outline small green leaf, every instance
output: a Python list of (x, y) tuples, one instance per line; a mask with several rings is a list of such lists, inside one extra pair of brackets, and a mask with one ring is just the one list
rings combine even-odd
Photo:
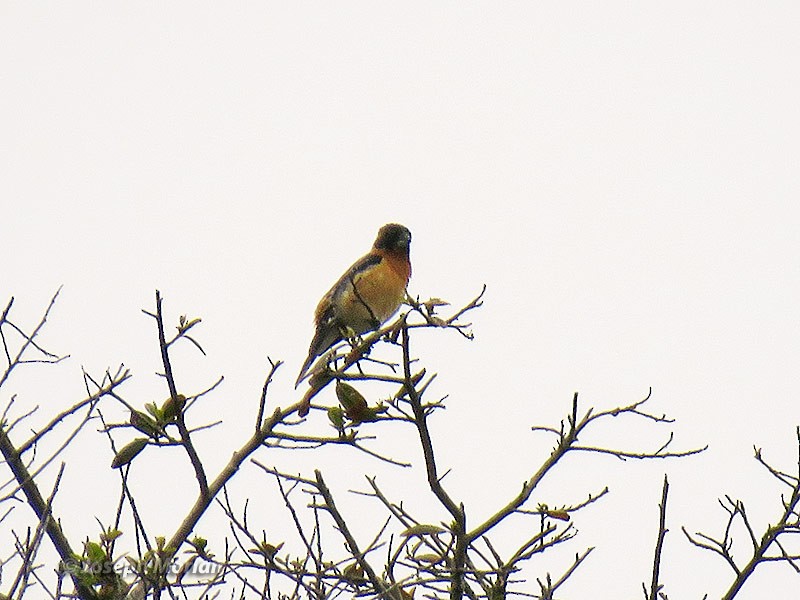
[(85, 542), (85, 556), (88, 561), (94, 564), (99, 565), (103, 563), (107, 560), (107, 556), (100, 544), (93, 542)]
[(98, 578), (93, 574), (82, 569), (78, 569), (71, 572), (71, 576), (77, 578), (80, 583), (84, 586), (88, 588), (92, 587), (98, 583)]
[(130, 415), (129, 422), (132, 426), (141, 432), (151, 437), (157, 438), (160, 433), (154, 420), (143, 412), (132, 410)]
[(359, 422), (374, 422), (378, 420), (378, 416), (379, 412), (385, 412), (375, 408), (368, 407), (361, 413), (360, 417)]
[(114, 541), (115, 540), (122, 535), (122, 531), (117, 529), (113, 529), (109, 528), (108, 530), (102, 533), (100, 537), (101, 541), (106, 542)]
[(342, 572), (342, 578), (347, 581), (356, 585), (361, 585), (366, 581), (362, 567), (356, 563), (352, 563), (344, 568)]
[(421, 554), (413, 556), (417, 561), (431, 563), (436, 563), (442, 560), (442, 558), (439, 554), (431, 553), (427, 553), (425, 554)]
[(336, 394), (341, 404), (344, 408), (346, 416), (355, 422), (362, 421), (368, 409), (368, 404), (365, 398), (352, 386), (341, 381), (337, 381), (336, 386)]
[(332, 406), (328, 408), (327, 412), (329, 420), (336, 429), (341, 432), (344, 427), (344, 410), (339, 406)]
[(118, 451), (111, 463), (111, 468), (119, 468), (129, 463), (144, 449), (148, 442), (147, 438), (137, 438)]
[(165, 421), (172, 421), (181, 413), (186, 403), (186, 398), (183, 394), (179, 394), (173, 398), (172, 397), (167, 400), (162, 407), (161, 412)]
[(272, 559), (274, 558), (284, 545), (284, 542), (274, 545), (270, 543), (265, 542), (261, 542), (258, 547), (255, 551), (259, 554), (263, 555), (265, 558)]
[(446, 532), (444, 528), (435, 525), (423, 524), (417, 524), (407, 529), (400, 534), (406, 537), (414, 536), (431, 535)]
[(189, 543), (199, 552), (204, 551), (207, 545), (207, 539), (197, 536), (195, 536)]

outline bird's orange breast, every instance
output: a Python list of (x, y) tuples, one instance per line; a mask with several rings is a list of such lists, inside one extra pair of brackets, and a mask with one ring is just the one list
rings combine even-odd
[(381, 262), (355, 276), (350, 285), (344, 288), (341, 300), (340, 320), (359, 333), (374, 329), (391, 317), (397, 310), (405, 298), (406, 288), (410, 274), (410, 266), (407, 260), (389, 255), (383, 255)]

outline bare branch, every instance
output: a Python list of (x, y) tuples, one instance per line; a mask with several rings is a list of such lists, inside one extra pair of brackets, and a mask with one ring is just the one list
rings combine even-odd
[[(159, 341), (164, 372), (171, 398), (174, 402), (178, 402), (178, 393), (172, 370), (168, 352), (169, 346), (165, 338), (162, 309), (162, 300), (160, 292), (156, 289), (156, 308), (155, 319), (157, 324)], [(176, 420), (179, 432), (181, 436), (181, 442), (186, 451), (195, 472), (200, 489), (201, 495), (209, 495), (208, 484), (204, 468), (194, 446), (185, 423), (184, 410), (179, 410)]]
[[(720, 505), (729, 515), (723, 538), (719, 540), (699, 532), (692, 536), (683, 528), (684, 533), (689, 541), (695, 546), (712, 552), (722, 557), (735, 573), (736, 577), (722, 599), (730, 600), (736, 596), (753, 573), (759, 564), (770, 562), (784, 562), (790, 565), (796, 572), (800, 572), (799, 557), (791, 554), (785, 550), (780, 541), (781, 536), (799, 532), (798, 526), (800, 499), (800, 426), (796, 431), (798, 442), (798, 450), (797, 475), (789, 475), (769, 465), (763, 458), (760, 450), (756, 450), (756, 460), (766, 468), (770, 474), (784, 484), (792, 484), (791, 496), (787, 499), (783, 499), (783, 510), (776, 524), (767, 526), (765, 532), (760, 537), (756, 534), (747, 514), (744, 503), (726, 496), (724, 502), (720, 499)], [(730, 533), (735, 522), (740, 522), (748, 533), (752, 547), (752, 554), (747, 563), (740, 567), (736, 562), (732, 553), (733, 542)], [(770, 554), (770, 550), (773, 546), (779, 550), (778, 554)]]
[[(45, 523), (45, 529), (62, 561), (66, 564), (71, 563), (73, 552), (71, 546), (63, 533), (57, 520), (52, 516), (52, 512), (48, 504), (43, 498), (31, 474), (22, 461), (18, 452), (2, 427), (0, 427), (0, 452), (8, 465), (26, 498), (28, 503), (40, 521)], [(88, 600), (93, 597), (93, 592), (82, 584), (76, 573), (70, 573), (78, 595), (84, 600)]]
[(103, 387), (98, 386), (98, 390), (72, 406), (58, 414), (48, 423), (30, 438), (18, 447), (18, 452), (22, 455), (30, 449), (44, 436), (50, 432), (66, 418), (73, 415), (88, 405), (95, 405), (99, 399), (105, 396), (110, 395), (123, 383), (131, 377), (130, 371), (121, 367), (115, 376)]
[(349, 550), (369, 579), (375, 590), (379, 592), (382, 597), (389, 597), (389, 589), (381, 579), (376, 574), (374, 570), (366, 558), (365, 553), (361, 551), (355, 539), (349, 529), (346, 522), (341, 513), (336, 506), (332, 495), (324, 480), (320, 471), (315, 469), (316, 487), (325, 502), (324, 506), (336, 523), (337, 528), (345, 539)]
[(47, 520), (51, 517), (52, 504), (59, 487), (65, 466), (63, 462), (60, 467), (54, 484), (51, 492), (45, 504), (45, 509), (44, 514), (40, 518), (33, 539), (28, 541), (21, 556), (22, 560), (22, 565), (7, 595), (8, 598), (12, 598), (19, 585), (19, 598), (22, 598), (29, 579), (33, 572), (33, 563), (34, 557), (38, 551), (42, 537), (46, 528)]
[(463, 504), (457, 506), (441, 484), (441, 479), (438, 474), (431, 437), (427, 425), (427, 415), (423, 409), (421, 398), (412, 379), (408, 329), (404, 324), (402, 329), (403, 369), (405, 380), (405, 390), (412, 408), (423, 451), (429, 487), (433, 493), (452, 516), (453, 520), (452, 528), (455, 540), (450, 596), (451, 600), (460, 600), (465, 593), (464, 570), (466, 562), (467, 547), (471, 540), (466, 532), (466, 517)]
[(659, 583), (660, 577), (661, 559), (664, 540), (667, 532), (666, 523), (666, 511), (669, 486), (668, 480), (665, 473), (662, 491), (661, 501), (659, 505), (659, 525), (653, 564), (653, 570), (649, 594), (650, 595), (646, 595), (646, 600), (657, 600), (663, 586)]
[[(66, 356), (60, 357), (45, 350), (34, 341), (44, 326), (56, 302), (62, 288), (60, 286), (51, 299), (40, 320), (31, 333), (27, 334), (23, 330), (8, 319), (9, 313), (14, 301), (13, 296), (0, 316), (0, 336), (2, 340), (7, 361), (7, 367), (0, 377), (0, 388), (2, 386), (16, 367), (22, 364), (40, 362), (52, 363), (64, 360)], [(17, 351), (16, 355), (12, 358), (2, 325), (8, 325), (23, 338), (23, 342)], [(30, 348), (36, 349), (45, 359), (26, 359), (25, 357)]]
[(282, 361), (273, 362), (271, 358), (267, 358), (270, 365), (270, 369), (265, 380), (262, 390), (255, 425), (256, 432), (258, 432), (262, 426), (263, 417), (265, 408), (267, 395), (269, 386), (273, 379), (273, 377), (277, 370), (283, 363)]

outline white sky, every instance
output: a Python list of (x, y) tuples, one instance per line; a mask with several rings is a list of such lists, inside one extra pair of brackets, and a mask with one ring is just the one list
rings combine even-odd
[[(159, 365), (154, 327), (139, 309), (152, 309), (155, 288), (162, 290), (168, 315), (201, 315), (206, 359), (186, 348), (176, 354), (179, 383), (194, 393), (224, 373), (227, 383), (207, 402), (205, 418), (227, 422), (197, 441), (213, 470), (224, 462), (252, 421), (268, 356), (285, 360), (270, 401), (283, 406), (298, 399), (291, 387), (311, 336), (311, 315), (319, 297), (350, 263), (368, 249), (380, 224), (401, 221), (413, 231), (411, 294), (465, 303), (487, 283), (486, 306), (474, 315), (474, 343), (446, 334), (426, 334), (415, 344), (428, 368), (441, 372), (435, 393), (450, 394), (448, 409), (433, 421), (443, 466), (453, 466), (447, 480), (475, 523), (511, 497), (550, 448), (529, 426), (558, 423), (576, 390), (586, 404), (604, 408), (636, 401), (654, 387), (652, 410), (675, 416), (676, 445), (685, 448), (710, 444), (707, 454), (681, 462), (634, 464), (581, 455), (570, 457), (536, 501), (573, 503), (609, 484), (612, 495), (575, 518), (581, 536), (558, 556), (561, 566), (588, 544), (598, 548), (564, 591), (564, 598), (640, 598), (642, 581), (649, 579), (661, 478), (669, 472), (672, 485), (663, 581), (670, 598), (718, 597), (732, 579), (719, 560), (688, 545), (679, 529), (720, 533), (724, 520), (715, 499), (727, 493), (745, 500), (761, 531), (780, 514), (780, 491), (751, 457), (754, 443), (785, 470), (797, 463), (800, 262), (798, 258), (800, 131), (800, 6), (792, 2), (548, 3), (298, 3), (248, 2), (211, 6), (194, 3), (1, 3), (0, 8), (0, 150), (2, 302), (15, 295), (18, 322), (31, 323), (59, 284), (65, 286), (44, 338), (51, 349), (73, 357), (59, 367), (20, 374), (2, 391), (0, 406), (15, 392), (26, 405), (42, 404), (40, 420), (82, 396), (81, 365), (94, 375), (123, 361), (136, 373), (125, 398), (139, 404), (168, 395), (153, 373)], [(58, 507), (75, 544), (113, 514), (118, 483), (106, 441), (91, 428), (77, 442)], [(422, 472), (401, 471), (337, 450), (322, 453), (258, 454), (263, 461), (307, 472), (321, 465), (341, 496), (373, 473), (435, 520), (443, 517), (416, 493)], [(142, 504), (157, 533), (169, 535), (194, 494), (184, 456), (153, 453), (133, 470), (160, 465), (172, 493)], [(798, 580), (788, 567), (771, 566), (758, 572), (739, 598), (794, 598)], [(635, 450), (659, 446), (653, 428), (621, 420), (603, 439)], [(378, 447), (420, 465), (413, 431), (379, 433)], [(251, 468), (237, 483), (238, 496), (273, 495), (273, 484)], [(268, 530), (284, 517), (277, 506), (252, 517)], [(375, 505), (352, 499), (353, 505), (381, 520)], [(315, 415), (308, 430), (326, 432), (324, 415)]]

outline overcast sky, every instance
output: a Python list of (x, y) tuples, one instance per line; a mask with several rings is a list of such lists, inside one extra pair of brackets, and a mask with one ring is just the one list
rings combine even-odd
[[(711, 446), (704, 455), (683, 461), (629, 464), (597, 456), (571, 456), (537, 501), (573, 503), (608, 484), (613, 494), (575, 519), (581, 535), (559, 555), (562, 566), (587, 545), (598, 548), (564, 591), (567, 598), (635, 598), (649, 575), (661, 481), (669, 472), (672, 487), (663, 579), (670, 598), (718, 597), (732, 579), (719, 559), (688, 546), (679, 527), (719, 534), (725, 521), (716, 500), (725, 493), (745, 500), (760, 531), (779, 517), (781, 491), (752, 458), (754, 444), (783, 469), (796, 469), (800, 346), (798, 241), (800, 176), (800, 6), (793, 2), (545, 3), (282, 3), (261, 1), (210, 5), (191, 2), (0, 3), (0, 204), (1, 302), (15, 295), (19, 322), (32, 323), (59, 285), (65, 286), (43, 339), (53, 351), (72, 355), (60, 366), (22, 374), (3, 389), (0, 406), (15, 392), (25, 406), (43, 404), (38, 422), (82, 396), (81, 366), (96, 375), (123, 362), (135, 372), (125, 398), (140, 403), (164, 398), (153, 323), (139, 309), (153, 309), (155, 288), (163, 292), (168, 317), (201, 316), (206, 359), (186, 347), (176, 357), (179, 383), (193, 393), (223, 374), (227, 383), (206, 403), (207, 417), (226, 422), (197, 443), (214, 469), (224, 462), (252, 421), (268, 357), (285, 360), (270, 401), (284, 406), (298, 399), (292, 387), (312, 334), (311, 315), (320, 296), (350, 263), (368, 249), (380, 224), (396, 220), (413, 231), (411, 294), (464, 304), (486, 284), (485, 307), (473, 314), (474, 342), (446, 332), (425, 333), (415, 345), (428, 369), (440, 372), (435, 394), (449, 394), (448, 409), (432, 420), (449, 482), (476, 522), (507, 501), (546, 455), (550, 441), (530, 432), (531, 424), (558, 424), (576, 390), (586, 405), (606, 408), (639, 400), (653, 387), (652, 411), (673, 416), (677, 447)], [(118, 486), (106, 440), (90, 428), (78, 441), (59, 500), (68, 533), (75, 541), (96, 533), (95, 517), (110, 519)], [(774, 565), (759, 571), (739, 598), (794, 598), (799, 580), (788, 567)], [(423, 483), (420, 476), (355, 457), (356, 472), (340, 476), (339, 494), (363, 485), (362, 472), (399, 482), (398, 495)], [(660, 445), (653, 427), (621, 420), (597, 439), (634, 450)], [(349, 453), (260, 455), (260, 459), (309, 473), (319, 465), (333, 475)], [(195, 492), (183, 457), (176, 454), (167, 479), (191, 501)], [(421, 464), (413, 431), (392, 436), (391, 454)], [(239, 484), (240, 499), (270, 484), (252, 469)], [(174, 516), (145, 503), (141, 509), (169, 536)], [(325, 432), (325, 415), (317, 414), (308, 427)], [(264, 513), (259, 528), (271, 528), (275, 513)], [(105, 490), (87, 501), (86, 484)]]

